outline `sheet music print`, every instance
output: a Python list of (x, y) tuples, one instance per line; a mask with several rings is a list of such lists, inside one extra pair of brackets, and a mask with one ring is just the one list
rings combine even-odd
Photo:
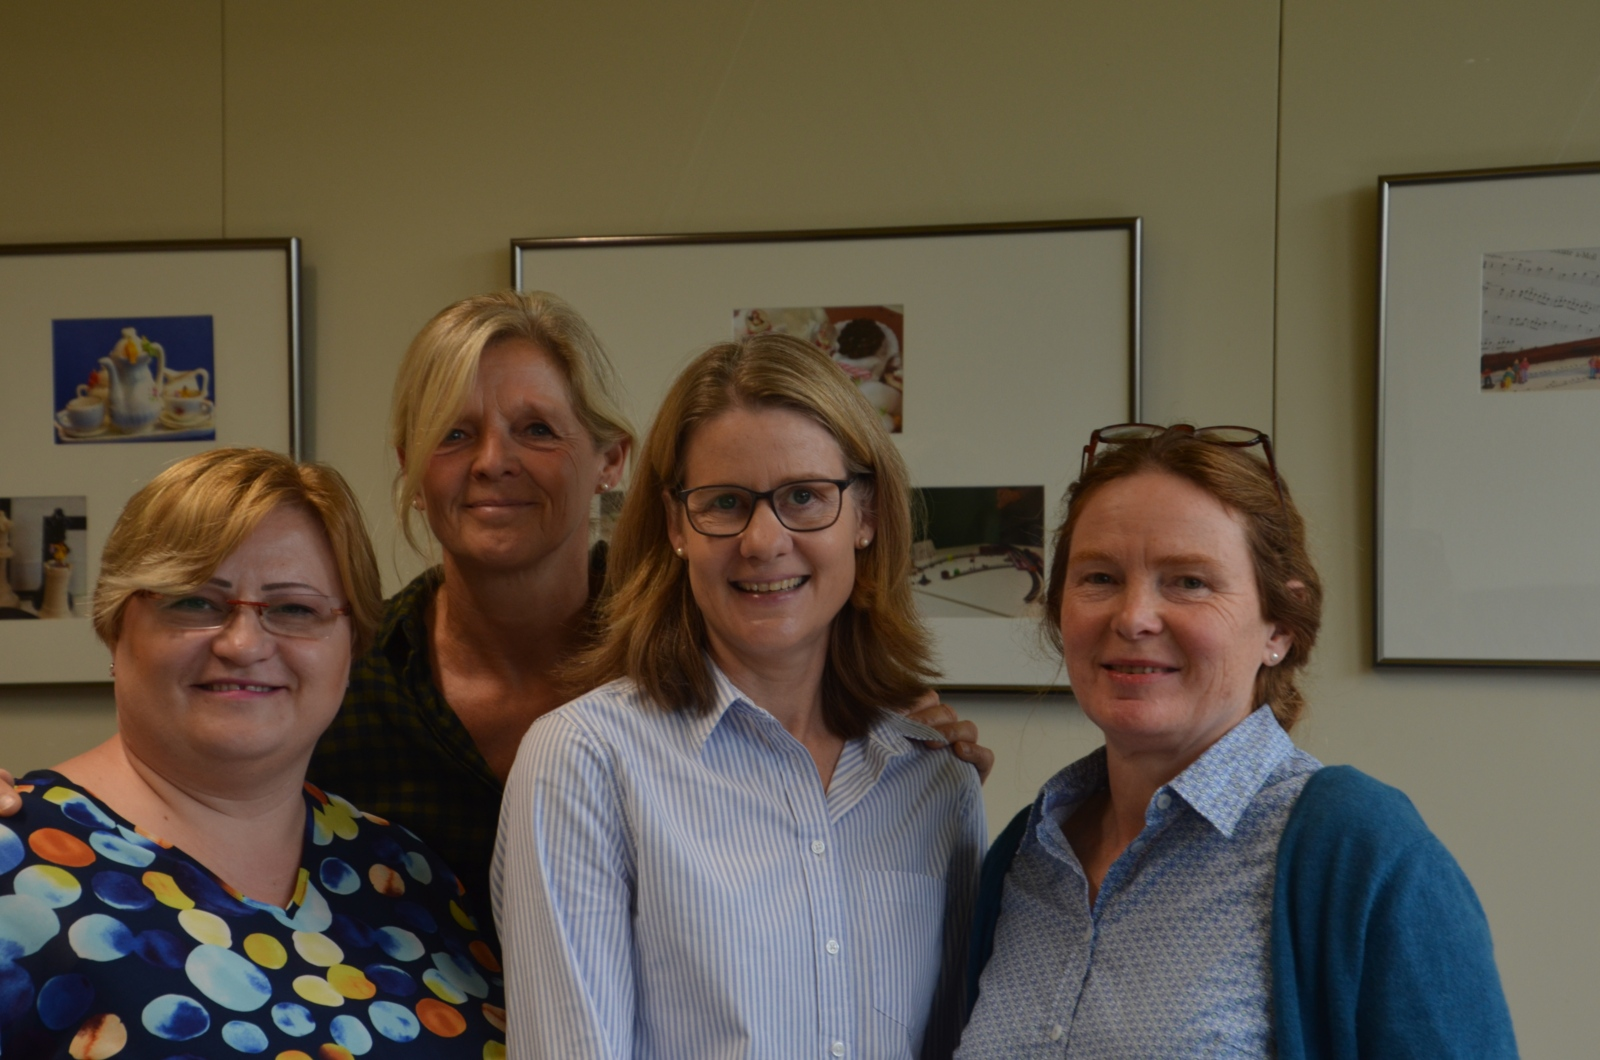
[(1492, 252), (1484, 255), (1482, 274), (1482, 317), (1480, 341), (1480, 388), (1486, 392), (1539, 391), (1600, 388), (1600, 248)]

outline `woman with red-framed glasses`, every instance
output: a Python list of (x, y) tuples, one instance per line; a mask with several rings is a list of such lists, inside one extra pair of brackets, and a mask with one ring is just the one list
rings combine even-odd
[(1031, 1056), (1511, 1057), (1517, 1052), (1484, 914), (1464, 874), (1403, 794), (1349, 767), (1324, 768), (1286, 735), (1305, 707), (1297, 682), (1321, 625), (1322, 588), (1307, 550), (1304, 524), (1277, 469), (1269, 437), (1251, 428), (1121, 424), (1093, 432), (1055, 538), (1045, 625), (1062, 652), (1074, 694), (1106, 746), (1057, 773), (992, 846), (985, 864), (967, 984), (972, 1011), (957, 1056), (966, 1060)]
[(106, 539), (94, 603), (94, 630), (110, 650), (119, 731), (100, 746), (20, 780), (21, 810), (0, 824), (0, 1046), (7, 1057), (235, 1057), (242, 1054), (388, 1057), (410, 1055), (474, 1060), (503, 1054), (505, 1024), (499, 966), (449, 868), (412, 833), (305, 782), (313, 746), (341, 706), (352, 658), (371, 642), (382, 609), (378, 573), (356, 500), (337, 472), (263, 450), (219, 449), (180, 460), (133, 496)]

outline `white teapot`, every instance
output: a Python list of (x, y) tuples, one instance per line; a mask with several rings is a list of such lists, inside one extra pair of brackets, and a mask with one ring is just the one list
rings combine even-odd
[(154, 426), (162, 411), (163, 401), (157, 381), (165, 376), (165, 350), (160, 344), (141, 339), (134, 328), (122, 328), (123, 338), (118, 341), (109, 355), (99, 360), (109, 379), (109, 410), (112, 423), (121, 433), (132, 434), (148, 430)]

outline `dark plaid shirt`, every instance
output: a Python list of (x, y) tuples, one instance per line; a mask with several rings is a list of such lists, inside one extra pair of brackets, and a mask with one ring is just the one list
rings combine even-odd
[(340, 794), (360, 808), (408, 827), (452, 867), (464, 884), (485, 938), (497, 941), (488, 882), (503, 788), (462, 723), (443, 698), (431, 674), (425, 614), (442, 573), (438, 567), (424, 573), (388, 601), (374, 647), (354, 664), (342, 709), (317, 746), (308, 774), (313, 783)]

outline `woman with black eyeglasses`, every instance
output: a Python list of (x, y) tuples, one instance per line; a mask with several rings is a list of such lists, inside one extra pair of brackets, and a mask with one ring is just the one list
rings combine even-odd
[(595, 690), (537, 720), (524, 738), (507, 784), (496, 855), (495, 899), (506, 963), (511, 1057), (947, 1058), (959, 1032), (966, 939), (985, 829), (977, 772), (951, 755), (922, 750), (934, 731), (903, 716), (934, 675), (927, 632), (916, 616), (910, 589), (912, 529), (906, 468), (876, 412), (824, 353), (789, 336), (767, 334), (712, 348), (682, 372), (660, 406), (614, 536), (601, 639), (574, 683)]
[(975, 1003), (957, 1055), (962, 1058), (1252, 1056), (1305, 1057), (1505, 1057), (1517, 1054), (1485, 918), (1468, 881), (1404, 795), (1348, 767), (1324, 768), (1286, 735), (1305, 707), (1295, 676), (1305, 667), (1320, 625), (1322, 589), (1305, 544), (1304, 524), (1278, 474), (1267, 435), (1248, 428), (1128, 425), (1094, 431), (1056, 538), (1045, 609), (1048, 634), (1060, 644), (1075, 697), (1105, 737), (1105, 747), (1058, 772), (996, 842), (985, 863), (967, 987)]
[(504, 1010), (497, 964), (450, 869), (411, 833), (304, 781), (313, 746), (340, 707), (352, 657), (369, 645), (381, 611), (378, 573), (355, 498), (337, 472), (263, 450), (220, 449), (180, 460), (135, 494), (106, 539), (94, 603), (94, 630), (110, 650), (119, 731), (105, 743), (56, 767), (20, 779), (21, 811), (0, 824), (0, 1053), (10, 1058), (409, 1056), (486, 1060), (504, 1055)]

